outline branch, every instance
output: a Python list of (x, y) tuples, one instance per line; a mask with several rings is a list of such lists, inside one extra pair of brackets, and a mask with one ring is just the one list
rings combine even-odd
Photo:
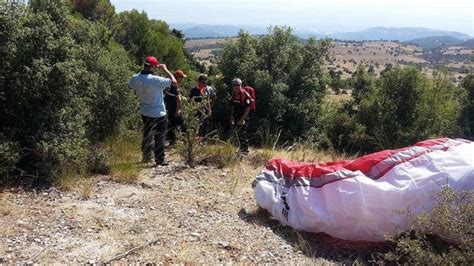
[(147, 246), (157, 243), (160, 240), (156, 239), (151, 241), (150, 241), (139, 246), (133, 248), (123, 253), (119, 254), (105, 262), (104, 264), (108, 264), (113, 261), (119, 260), (126, 257), (132, 253), (133, 253)]

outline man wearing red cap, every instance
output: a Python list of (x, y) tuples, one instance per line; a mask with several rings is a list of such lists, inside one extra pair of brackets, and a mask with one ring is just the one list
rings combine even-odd
[[(152, 152), (152, 144), (154, 139), (154, 148), (155, 162), (157, 166), (163, 166), (168, 165), (165, 161), (165, 154), (164, 149), (167, 126), (166, 112), (164, 102), (163, 92), (165, 88), (177, 83), (176, 79), (167, 68), (165, 64), (160, 64), (156, 58), (152, 56), (147, 56), (144, 61), (144, 67), (142, 71), (134, 75), (129, 82), (129, 88), (135, 90), (138, 96), (140, 103), (140, 110), (144, 126), (143, 129), (143, 139), (142, 143), (143, 161), (145, 163), (151, 162)], [(156, 68), (161, 68), (169, 78), (166, 78), (155, 75), (154, 72)]]
[(180, 85), (182, 81), (186, 76), (182, 70), (177, 70), (174, 74), (178, 84), (172, 84), (170, 88), (165, 91), (165, 103), (167, 111), (169, 124), (168, 133), (168, 138), (170, 142), (170, 146), (173, 146), (176, 142), (176, 136), (175, 129), (180, 126), (181, 131), (184, 132), (186, 131), (185, 127), (184, 122), (181, 116), (181, 96)]

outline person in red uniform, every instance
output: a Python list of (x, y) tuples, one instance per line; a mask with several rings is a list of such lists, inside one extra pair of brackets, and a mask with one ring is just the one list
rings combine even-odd
[(238, 137), (240, 146), (240, 150), (241, 154), (245, 156), (249, 153), (249, 142), (247, 132), (250, 120), (249, 113), (250, 115), (251, 105), (252, 99), (248, 92), (242, 87), (242, 80), (239, 78), (234, 78), (232, 81), (233, 93), (231, 103), (232, 107), (231, 112), (231, 123), (233, 127), (237, 129)]

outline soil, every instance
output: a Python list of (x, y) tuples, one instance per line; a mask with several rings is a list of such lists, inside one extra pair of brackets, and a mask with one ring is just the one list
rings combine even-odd
[(69, 191), (61, 191), (54, 187), (40, 190), (27, 190), (12, 188), (0, 192), (0, 263), (24, 263), (29, 264), (44, 263), (84, 263), (93, 264), (113, 262), (140, 263), (281, 263), (306, 263), (327, 264), (348, 259), (351, 253), (329, 252), (315, 249), (315, 243), (326, 245), (323, 237), (312, 238), (281, 225), (256, 206), (251, 185), (253, 178), (259, 170), (242, 163), (233, 169), (219, 169), (203, 166), (192, 168), (173, 162), (170, 166), (144, 169), (138, 181), (133, 183), (116, 183), (106, 176), (98, 176), (80, 181)]

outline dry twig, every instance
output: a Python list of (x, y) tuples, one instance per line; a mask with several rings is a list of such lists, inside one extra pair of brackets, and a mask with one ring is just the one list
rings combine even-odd
[(112, 258), (106, 261), (104, 264), (108, 264), (113, 261), (119, 260), (126, 257), (132, 253), (133, 253), (147, 246), (157, 243), (160, 240), (156, 239), (151, 241), (150, 241), (139, 246), (133, 248), (123, 253), (119, 254)]

